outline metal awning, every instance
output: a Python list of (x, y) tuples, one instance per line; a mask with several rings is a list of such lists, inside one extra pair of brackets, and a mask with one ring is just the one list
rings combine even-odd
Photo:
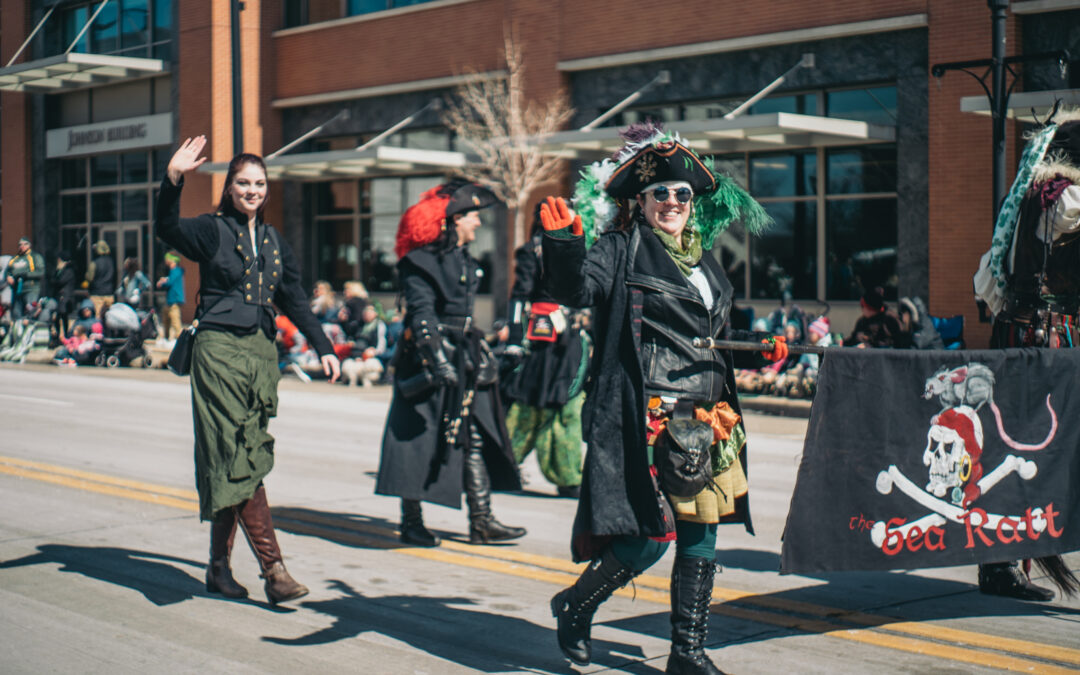
[[(314, 181), (367, 178), (429, 172), (443, 172), (464, 167), (470, 159), (465, 153), (379, 145), (362, 150), (342, 150), (307, 153), (281, 156), (266, 160), (269, 180)], [(197, 170), (212, 173), (226, 173), (228, 168), (227, 161), (204, 165)]]
[(0, 68), (0, 91), (39, 93), (58, 93), (72, 90), (117, 83), (160, 75), (169, 71), (164, 60), (72, 52)]
[[(719, 118), (715, 119), (667, 123), (664, 128), (683, 137), (691, 148), (700, 153), (718, 154), (734, 152), (780, 150), (888, 142), (896, 140), (895, 127), (852, 120), (787, 113), (767, 113), (727, 119)], [(587, 131), (577, 130), (556, 133), (538, 140), (545, 153), (567, 158), (592, 160), (609, 156), (624, 144), (616, 127), (605, 127)]]
[[(1013, 92), (1009, 98), (1007, 114), (1009, 118), (1043, 122), (1052, 110), (1056, 102), (1060, 101), (1062, 105), (1073, 106), (1080, 106), (1080, 89), (1062, 89), (1028, 92)], [(962, 97), (960, 111), (984, 115), (991, 115), (991, 109), (987, 95)], [(1036, 119), (1032, 117), (1032, 109), (1034, 108)]]

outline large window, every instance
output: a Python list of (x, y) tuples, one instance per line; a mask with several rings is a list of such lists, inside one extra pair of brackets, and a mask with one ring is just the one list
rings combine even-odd
[(734, 227), (714, 248), (714, 254), (724, 264), (740, 297), (756, 299), (774, 299), (787, 294), (796, 299), (857, 300), (866, 288), (882, 286), (888, 298), (896, 298), (897, 208), (896, 183), (896, 147), (892, 143), (851, 147), (802, 150), (780, 153), (749, 153), (717, 157), (717, 166), (749, 190), (773, 218), (776, 224), (761, 236), (747, 238), (740, 228)]
[[(370, 292), (397, 292), (395, 269), (397, 258), (394, 251), (398, 222), (404, 210), (418, 201), (422, 193), (446, 180), (443, 175), (414, 175), (375, 178), (363, 180), (342, 180), (311, 183), (307, 189), (312, 210), (313, 264), (317, 278), (329, 281), (338, 289), (346, 280), (361, 280)], [(454, 150), (455, 141), (446, 128), (419, 128), (400, 132), (383, 141), (388, 145), (433, 150)], [(489, 293), (494, 250), (495, 213), (491, 208), (480, 211), (483, 226), (477, 231), (477, 239), (470, 247), (471, 254), (480, 260), (485, 273), (479, 291)], [(372, 134), (321, 140), (313, 145), (315, 151), (331, 151), (351, 149), (370, 139)]]
[(435, 0), (284, 0), (284, 17), (285, 27), (292, 27), (366, 14), (427, 3)]
[(60, 160), (61, 189), (60, 194), (60, 248), (72, 253), (77, 275), (80, 279), (92, 255), (92, 245), (101, 239), (108, 243), (119, 269), (126, 257), (139, 261), (142, 270), (154, 279), (165, 251), (164, 244), (152, 238), (151, 223), (158, 184), (163, 176), (169, 156), (168, 147), (152, 150)]
[[(113, 54), (137, 57), (169, 59), (173, 35), (172, 0), (110, 0), (97, 16), (90, 28), (80, 37), (74, 48), (75, 52), (102, 54)], [(51, 43), (58, 52), (66, 50), (80, 33), (101, 4), (94, 2), (65, 8), (60, 12), (58, 20), (49, 22), (48, 28), (52, 33)]]
[[(324, 182), (312, 184), (309, 189), (313, 205), (314, 268), (317, 278), (328, 281), (338, 290), (346, 280), (361, 280), (369, 292), (390, 293), (398, 291), (395, 267), (398, 259), (394, 252), (398, 222), (404, 210), (418, 201), (422, 193), (444, 182), (445, 176), (427, 175)], [(494, 249), (495, 214), (491, 208), (480, 211), (483, 226), (477, 230), (477, 240), (469, 246), (471, 254), (480, 260), (484, 274), (480, 288), (480, 293), (489, 293)]]
[[(897, 176), (895, 144), (876, 144), (851, 147), (793, 149), (781, 152), (742, 153), (714, 157), (717, 167), (749, 190), (773, 218), (776, 225), (760, 236), (748, 237), (737, 223), (719, 238), (712, 252), (725, 268), (739, 298), (772, 299), (788, 294), (794, 299), (857, 300), (866, 288), (882, 286), (888, 298), (896, 298), (897, 224)], [(851, 119), (892, 126), (896, 123), (896, 86), (880, 86), (822, 90), (769, 97), (754, 104), (746, 114), (783, 112)], [(743, 98), (666, 104), (627, 109), (607, 122), (607, 126), (621, 126), (650, 119), (666, 122), (719, 118), (739, 105)]]

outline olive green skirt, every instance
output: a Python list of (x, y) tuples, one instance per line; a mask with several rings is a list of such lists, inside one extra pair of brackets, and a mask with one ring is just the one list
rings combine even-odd
[(242, 503), (252, 497), (256, 489), (274, 465), (274, 439), (267, 431), (269, 419), (276, 415), (278, 402), (277, 386), (280, 378), (275, 345), (261, 332), (248, 336), (238, 336), (223, 332), (204, 330), (196, 334), (190, 375), (195, 443), (194, 455), (197, 490), (200, 498), (200, 519), (210, 521), (219, 510)]

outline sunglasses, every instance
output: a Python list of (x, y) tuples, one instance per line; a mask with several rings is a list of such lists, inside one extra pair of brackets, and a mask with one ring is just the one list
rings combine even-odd
[[(649, 191), (657, 203), (661, 203), (666, 202), (669, 198), (671, 191), (667, 186), (658, 186)], [(680, 187), (674, 191), (675, 198), (681, 204), (685, 204), (691, 201), (693, 194), (692, 190), (688, 187)]]

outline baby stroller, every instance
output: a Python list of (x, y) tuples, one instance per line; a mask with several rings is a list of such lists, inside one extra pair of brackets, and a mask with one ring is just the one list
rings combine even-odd
[(145, 348), (144, 342), (158, 336), (153, 309), (142, 314), (142, 318), (132, 307), (123, 303), (115, 303), (106, 311), (105, 324), (105, 334), (101, 341), (101, 350), (95, 358), (94, 365), (115, 368), (122, 366), (129, 366), (134, 359), (142, 356), (142, 367), (149, 368), (154, 364), (149, 350)]

